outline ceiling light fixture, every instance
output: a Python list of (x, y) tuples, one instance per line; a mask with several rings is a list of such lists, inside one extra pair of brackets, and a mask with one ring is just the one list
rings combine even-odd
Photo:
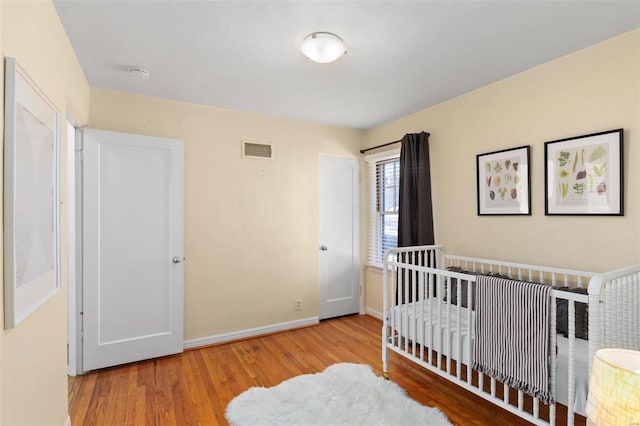
[(342, 39), (334, 34), (326, 32), (316, 32), (307, 36), (301, 46), (301, 50), (304, 55), (311, 60), (318, 63), (329, 63), (338, 59), (348, 52)]
[(149, 77), (149, 72), (147, 69), (138, 67), (132, 67), (128, 69), (128, 72), (136, 78), (140, 80), (147, 80)]

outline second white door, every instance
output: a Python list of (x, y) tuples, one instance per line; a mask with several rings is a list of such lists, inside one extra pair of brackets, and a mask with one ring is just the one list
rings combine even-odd
[(359, 160), (328, 157), (320, 157), (320, 202), (319, 291), (320, 300), (319, 318), (324, 319), (356, 313), (360, 311), (360, 262), (359, 195), (360, 165)]
[(181, 352), (183, 347), (183, 146), (181, 141), (177, 140), (90, 129), (83, 129), (82, 135), (83, 259), (82, 287), (83, 295), (83, 370), (86, 371)]

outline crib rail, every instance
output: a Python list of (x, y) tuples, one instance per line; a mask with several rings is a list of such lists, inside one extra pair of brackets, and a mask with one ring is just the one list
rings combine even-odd
[[(587, 286), (594, 273), (447, 255), (441, 245), (390, 249), (385, 255), (383, 275), (383, 372), (389, 372), (389, 349), (497, 405), (535, 424), (556, 424), (556, 404), (546, 405), (471, 368), (472, 352), (474, 341), (474, 311), (468, 308), (473, 305), (472, 283), (476, 280), (476, 275), (445, 269), (452, 266), (476, 273), (505, 275), (515, 279), (539, 282), (555, 286)], [(557, 344), (555, 321), (556, 315), (556, 299), (568, 300), (568, 400), (567, 425), (574, 425), (573, 407), (575, 399), (575, 370), (576, 332), (575, 315), (577, 302), (587, 303), (589, 298), (585, 295), (553, 290), (551, 308), (550, 347), (555, 348)], [(550, 382), (552, 393), (556, 394), (557, 380), (557, 370), (556, 357), (551, 355), (551, 373)], [(453, 291), (452, 278), (458, 282)]]
[(486, 274), (490, 273), (510, 276), (511, 278), (520, 280), (543, 283), (554, 286), (564, 286), (571, 287), (586, 288), (591, 278), (597, 274), (593, 272), (532, 265), (501, 261), (452, 255), (443, 254), (444, 268), (453, 266), (477, 273)]
[(620, 348), (640, 351), (640, 299), (640, 264), (595, 276), (591, 281), (588, 288), (589, 298), (589, 333), (593, 340), (590, 336), (589, 358), (589, 371), (591, 371), (592, 362), (595, 351), (601, 348)]

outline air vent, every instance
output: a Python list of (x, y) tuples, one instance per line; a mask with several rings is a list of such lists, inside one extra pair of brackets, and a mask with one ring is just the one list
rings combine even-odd
[(273, 157), (272, 145), (268, 144), (262, 144), (253, 142), (249, 142), (243, 141), (243, 156), (251, 158), (264, 158), (269, 159)]

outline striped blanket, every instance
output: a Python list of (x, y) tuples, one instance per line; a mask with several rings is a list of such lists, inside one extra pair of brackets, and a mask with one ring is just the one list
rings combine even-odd
[(474, 357), (473, 368), (490, 376), (499, 381), (539, 399), (546, 404), (553, 403), (554, 399), (550, 390), (549, 369), (549, 316), (551, 286), (488, 276), (478, 275), (476, 285), (476, 316)]

